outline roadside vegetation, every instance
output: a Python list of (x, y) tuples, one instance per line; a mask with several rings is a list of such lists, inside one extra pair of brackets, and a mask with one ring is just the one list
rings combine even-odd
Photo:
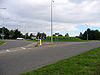
[[(53, 35), (54, 39), (53, 37), (54, 41), (55, 42), (74, 42), (79, 41), (80, 42), (85, 40), (86, 42), (87, 38), (87, 34), (88, 32), (88, 36), (89, 40), (100, 40), (100, 31), (98, 30), (94, 30), (88, 29), (83, 33), (81, 33), (81, 31), (79, 36), (71, 37), (70, 38), (70, 34), (66, 32), (66, 33), (62, 35), (61, 33), (54, 33)], [(0, 35), (1, 33), (0, 38), (1, 40), (3, 37), (2, 36), (4, 36), (4, 40), (5, 39), (15, 39), (19, 38), (30, 39), (40, 39), (41, 38), (45, 40), (42, 40), (47, 42), (48, 41), (49, 42), (50, 41), (50, 37), (47, 36), (46, 32), (44, 33), (45, 32), (40, 33), (42, 32), (37, 32), (37, 34), (30, 33), (29, 35), (29, 33), (23, 34), (22, 33), (22, 32), (17, 29), (13, 30), (9, 30), (9, 29), (5, 27), (1, 27), (3, 28), (0, 28)], [(1, 32), (4, 31), (4, 33)]]
[(80, 37), (78, 38), (85, 40), (87, 39), (87, 32), (88, 34), (89, 40), (100, 40), (100, 31), (98, 30), (92, 30), (88, 28), (87, 31), (86, 31), (83, 33), (80, 32), (80, 35), (76, 37)]
[(100, 75), (100, 47), (98, 48), (96, 48), (91, 50), (84, 53), (82, 53), (79, 55), (70, 57), (70, 58), (59, 61), (53, 64), (49, 65), (43, 67), (29, 72), (21, 74), (19, 75)]
[[(54, 42), (86, 42), (88, 40), (81, 40), (80, 38), (72, 37), (60, 36), (54, 36), (53, 38)], [(45, 42), (50, 42), (51, 41), (51, 37), (46, 37), (48, 38), (42, 40)]]
[(0, 45), (4, 43), (4, 42), (0, 40)]
[[(56, 42), (89, 42), (87, 40), (83, 40), (79, 38), (73, 37), (60, 36), (53, 36), (53, 41)], [(49, 37), (46, 37), (46, 39), (42, 39), (43, 42), (50, 42), (51, 41), (51, 37), (47, 36)], [(37, 40), (32, 40), (28, 39), (28, 41), (39, 41)]]

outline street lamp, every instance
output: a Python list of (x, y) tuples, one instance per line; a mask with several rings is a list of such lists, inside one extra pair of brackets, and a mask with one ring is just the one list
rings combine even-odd
[(53, 8), (52, 3), (55, 1), (51, 0), (51, 42), (53, 42), (53, 25), (52, 21), (53, 23), (52, 18), (52, 6)]
[[(88, 30), (87, 31), (87, 41), (89, 39), (88, 34), (89, 36)], [(85, 24), (87, 27), (88, 28), (88, 24)]]
[[(2, 38), (3, 40), (5, 35), (4, 34), (4, 28), (2, 28)], [(5, 19), (10, 19), (8, 18), (4, 18), (3, 16), (3, 24), (4, 26)]]
[[(2, 39), (4, 39), (4, 29), (2, 27)], [(0, 8), (1, 9), (6, 10), (8, 8)], [(3, 26), (4, 24), (4, 15), (3, 17)]]
[(26, 35), (26, 23), (25, 26), (25, 40), (27, 36)]

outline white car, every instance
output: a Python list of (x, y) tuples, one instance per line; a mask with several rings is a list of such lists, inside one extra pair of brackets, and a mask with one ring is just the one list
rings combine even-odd
[(35, 37), (31, 37), (31, 40), (35, 40), (37, 38)]
[(24, 40), (24, 38), (17, 38), (17, 40)]

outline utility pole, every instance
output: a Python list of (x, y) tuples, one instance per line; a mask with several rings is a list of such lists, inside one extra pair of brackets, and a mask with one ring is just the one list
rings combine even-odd
[(53, 26), (52, 15), (52, 6), (53, 8), (52, 3), (55, 1), (51, 0), (51, 42), (53, 42)]

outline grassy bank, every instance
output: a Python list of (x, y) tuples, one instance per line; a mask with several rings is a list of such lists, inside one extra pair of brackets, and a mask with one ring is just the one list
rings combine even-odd
[[(57, 37), (53, 37), (53, 41), (56, 42), (87, 42), (87, 40), (82, 40), (78, 38), (74, 37), (68, 37), (61, 36)], [(51, 37), (46, 37), (48, 38), (41, 40), (44, 42), (50, 42), (51, 41)], [(27, 40), (30, 41), (38, 41), (36, 40)]]
[(59, 61), (53, 64), (49, 65), (43, 67), (29, 72), (21, 74), (22, 75), (100, 75), (100, 48), (96, 48), (94, 49), (93, 49), (89, 51), (76, 56), (70, 57), (70, 58)]
[(0, 40), (0, 45), (4, 43), (4, 42)]
[[(68, 37), (60, 36), (58, 37), (53, 37), (53, 41), (56, 42), (83, 42), (88, 40), (82, 40), (78, 38), (74, 37)], [(51, 41), (51, 37), (48, 37), (42, 41), (47, 42), (45, 41), (49, 42)]]

